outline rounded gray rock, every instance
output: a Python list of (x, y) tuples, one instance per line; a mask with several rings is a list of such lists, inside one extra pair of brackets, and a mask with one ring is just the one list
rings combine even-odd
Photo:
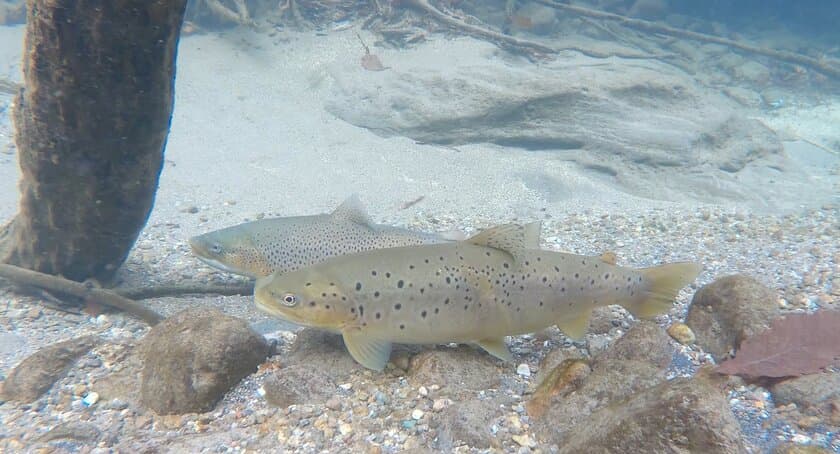
[(698, 344), (718, 361), (727, 357), (732, 350), (738, 348), (743, 340), (768, 328), (771, 321), (780, 316), (776, 293), (755, 279), (745, 275), (733, 275), (720, 278), (698, 290), (693, 298), (687, 314), (686, 323), (695, 333)]
[(269, 354), (269, 346), (263, 337), (251, 330), (245, 321), (224, 314), (218, 310), (190, 309), (173, 315), (154, 327), (142, 341), (143, 369), (141, 379), (141, 403), (159, 414), (176, 414), (210, 411), (226, 392), (246, 376), (255, 371), (257, 367)]

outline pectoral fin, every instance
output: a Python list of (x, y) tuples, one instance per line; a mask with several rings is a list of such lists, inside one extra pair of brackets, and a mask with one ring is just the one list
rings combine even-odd
[(584, 310), (574, 317), (565, 319), (561, 321), (557, 322), (557, 326), (566, 336), (575, 340), (581, 340), (589, 328), (589, 323), (592, 311), (591, 309), (588, 310)]
[(382, 371), (389, 360), (392, 344), (386, 341), (371, 339), (356, 329), (350, 328), (343, 331), (343, 339), (346, 347), (353, 358), (364, 367), (378, 371)]
[(513, 357), (506, 345), (504, 337), (498, 338), (489, 338), (477, 342), (475, 343), (492, 355), (504, 361), (513, 361)]

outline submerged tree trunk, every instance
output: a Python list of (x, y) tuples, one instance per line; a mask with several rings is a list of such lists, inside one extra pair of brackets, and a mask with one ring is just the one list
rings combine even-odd
[(152, 209), (172, 113), (176, 47), (187, 0), (28, 0), (24, 66), (24, 88), (17, 97), (14, 115), (16, 139), (22, 173), (20, 212), (0, 233), (0, 261), (76, 280), (91, 278), (109, 280), (125, 259)]

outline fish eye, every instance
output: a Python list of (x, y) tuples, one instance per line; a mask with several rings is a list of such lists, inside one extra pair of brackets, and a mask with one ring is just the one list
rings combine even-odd
[(223, 250), (222, 245), (218, 243), (214, 243), (210, 246), (209, 251), (215, 254), (220, 254)]
[(282, 297), (281, 302), (283, 305), (291, 307), (296, 305), (298, 301), (296, 295), (292, 294), (286, 294)]

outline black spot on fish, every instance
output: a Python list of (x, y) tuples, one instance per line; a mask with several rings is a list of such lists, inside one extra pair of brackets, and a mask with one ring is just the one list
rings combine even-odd
[(488, 251), (485, 252), (486, 256), (488, 256), (488, 257), (492, 254)]
[(608, 280), (610, 276), (609, 273), (607, 273), (604, 275), (604, 279), (607, 280)]
[(316, 304), (316, 302), (314, 301), (310, 301), (309, 305), (314, 307)]
[(574, 276), (575, 279), (578, 279), (579, 277), (579, 273), (575, 273)]
[(467, 310), (468, 308), (468, 304), (465, 304), (464, 306), (464, 310)]
[(341, 299), (342, 301), (346, 301), (347, 300), (346, 296), (342, 296)]
[(429, 259), (424, 259), (424, 262), (428, 264), (429, 263)]
[(584, 265), (586, 265), (586, 260), (582, 260), (582, 265), (586, 266)]
[(445, 278), (447, 284), (451, 284), (451, 279), (448, 275), (446, 278), (446, 280)]
[(409, 265), (409, 269), (413, 270), (415, 267), (414, 265)]
[(386, 278), (390, 278), (391, 277), (391, 273), (390, 272), (386, 272), (385, 274)]
[(450, 303), (450, 299), (448, 298), (447, 297), (444, 303), (446, 305), (448, 305)]
[(351, 313), (355, 313), (356, 312), (356, 308), (354, 307), (351, 308)]
[(405, 325), (403, 324), (401, 324), (400, 327), (401, 330), (404, 330), (405, 329)]
[(377, 298), (380, 296), (380, 292), (379, 291), (375, 291), (374, 293), (374, 297)]
[(402, 306), (400, 303), (398, 303), (394, 305), (394, 309), (396, 310), (400, 310)]
[(444, 259), (443, 255), (442, 257), (441, 255), (439, 258), (440, 261), (443, 261)]
[(420, 293), (423, 294), (425, 289), (424, 288), (420, 288)]
[(357, 282), (355, 286), (356, 291), (360, 291), (362, 288), (362, 286), (361, 282)]
[(541, 302), (540, 300), (539, 305), (541, 308), (544, 304), (544, 302), (542, 301)]
[(311, 282), (308, 282), (304, 285), (307, 286), (311, 286)]
[(421, 317), (424, 318), (426, 317), (427, 313), (426, 309), (425, 311), (424, 309), (421, 313)]
[(595, 281), (596, 280), (592, 279), (590, 281), (590, 285), (594, 285)]
[(331, 307), (330, 305), (326, 305), (325, 308), (329, 310)]
[(566, 290), (565, 286), (564, 288), (563, 286), (561, 289), (561, 292), (565, 292)]
[(509, 264), (507, 263), (503, 263), (503, 267), (505, 268), (509, 268)]
[(542, 277), (542, 282), (545, 283), (547, 282), (547, 277), (545, 276)]
[(559, 268), (560, 267), (554, 266), (555, 271), (558, 272), (560, 271)]
[(378, 273), (374, 270), (371, 271), (372, 276), (376, 276), (377, 274)]
[(381, 313), (377, 312), (375, 315), (376, 320), (377, 319), (380, 319), (381, 317)]
[(439, 313), (439, 308), (436, 307), (434, 311), (436, 315), (437, 314)]
[(360, 305), (359, 308), (359, 312), (360, 316), (363, 316), (364, 314), (364, 309), (362, 305)]
[(397, 287), (399, 288), (403, 288), (404, 285), (404, 281), (403, 280), (399, 280), (397, 283)]
[(525, 266), (530, 266), (530, 265), (529, 261), (525, 261)]

